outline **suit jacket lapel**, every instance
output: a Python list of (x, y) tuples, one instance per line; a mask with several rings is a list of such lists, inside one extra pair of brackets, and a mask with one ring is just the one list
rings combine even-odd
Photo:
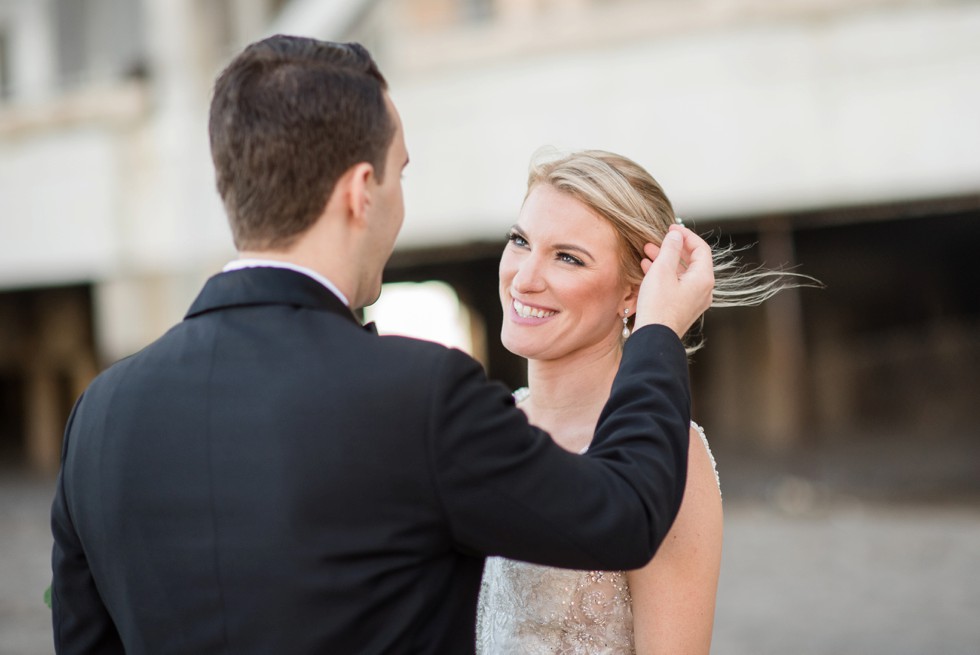
[(256, 267), (223, 272), (210, 278), (186, 314), (185, 319), (191, 318), (210, 312), (235, 307), (266, 305), (287, 305), (331, 312), (346, 318), (359, 326), (360, 322), (338, 297), (315, 280), (301, 273), (285, 269)]

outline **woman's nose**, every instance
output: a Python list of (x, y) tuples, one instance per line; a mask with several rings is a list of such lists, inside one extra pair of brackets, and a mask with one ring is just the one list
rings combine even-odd
[(526, 293), (542, 291), (545, 287), (545, 280), (543, 274), (541, 263), (536, 256), (532, 255), (524, 258), (517, 266), (512, 283), (515, 290), (522, 293)]

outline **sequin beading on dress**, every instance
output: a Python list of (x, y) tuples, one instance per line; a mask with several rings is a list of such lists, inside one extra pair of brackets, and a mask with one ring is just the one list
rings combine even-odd
[(605, 655), (634, 653), (632, 624), (631, 601), (625, 572), (582, 571), (558, 569), (495, 557), (487, 559), (481, 591), (477, 627), (477, 655)]

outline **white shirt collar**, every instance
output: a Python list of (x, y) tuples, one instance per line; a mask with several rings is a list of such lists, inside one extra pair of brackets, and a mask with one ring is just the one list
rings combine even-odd
[(262, 267), (286, 269), (294, 271), (305, 275), (317, 281), (340, 299), (344, 305), (349, 307), (350, 303), (344, 294), (331, 282), (327, 278), (313, 270), (306, 267), (289, 262), (256, 258), (247, 258), (230, 261), (223, 269), (223, 272), (238, 270), (248, 268), (255, 268)]

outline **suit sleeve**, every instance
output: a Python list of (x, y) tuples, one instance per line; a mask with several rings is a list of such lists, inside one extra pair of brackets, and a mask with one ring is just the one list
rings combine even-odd
[(51, 512), (51, 523), (54, 540), (52, 555), (53, 580), (51, 597), (53, 629), (55, 652), (59, 654), (113, 655), (124, 653), (120, 637), (96, 587), (81, 541), (72, 522), (66, 490), (66, 477), (69, 473), (67, 463), (70, 433), (81, 399), (78, 400), (68, 421), (63, 449), (62, 462)]
[(451, 355), (436, 383), (431, 431), (433, 472), (458, 548), (554, 566), (582, 569), (633, 569), (646, 565), (665, 536), (678, 512), (686, 478), (687, 448), (689, 440), (690, 402), (686, 355), (676, 335), (664, 326), (647, 326), (630, 336), (609, 400), (600, 417), (592, 445), (586, 456), (571, 454), (558, 447), (547, 434), (529, 425), (523, 413), (515, 407), (510, 394), (500, 385), (488, 384), (479, 365), (460, 354)]

